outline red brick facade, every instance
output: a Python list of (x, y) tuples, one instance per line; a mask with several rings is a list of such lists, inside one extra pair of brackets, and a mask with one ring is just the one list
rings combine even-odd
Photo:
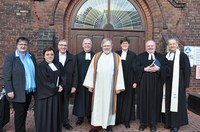
[[(60, 39), (69, 37), (70, 21), (71, 16), (72, 12), (77, 6), (77, 5), (81, 0), (24, 0), (1, 0), (0, 5), (0, 79), (0, 86), (4, 85), (3, 84), (2, 73), (2, 69), (5, 55), (11, 51), (15, 50), (15, 41), (18, 36), (25, 36), (29, 38), (31, 42), (30, 50), (35, 53), (39, 62), (42, 58), (41, 53), (45, 45), (54, 45)], [(200, 40), (200, 10), (197, 5), (200, 5), (200, 0), (131, 0), (136, 2), (145, 17), (146, 25), (145, 40), (154, 39), (158, 44), (158, 51), (162, 52), (164, 51), (165, 43), (163, 40), (164, 36), (173, 34), (177, 36), (181, 41), (182, 46), (186, 45), (195, 46), (200, 46), (199, 42)], [(200, 92), (200, 80), (195, 80), (195, 68), (193, 66), (190, 86), (191, 92)]]

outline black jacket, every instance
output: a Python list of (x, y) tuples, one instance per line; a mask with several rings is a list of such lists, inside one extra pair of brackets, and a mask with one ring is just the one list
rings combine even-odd
[[(25, 70), (23, 64), (20, 59), (19, 56), (16, 56), (15, 52), (11, 52), (13, 53), (8, 54), (5, 59), (3, 70), (4, 83), (6, 91), (6, 93), (10, 92), (14, 92), (14, 99), (13, 99), (10, 101), (17, 102), (25, 102), (26, 98), (26, 94), (25, 87), (26, 83), (25, 74)], [(36, 60), (34, 55), (30, 53), (31, 57), (30, 55), (36, 70)]]
[[(68, 52), (65, 54), (67, 55), (65, 63), (63, 69), (62, 74), (64, 74), (63, 82), (64, 86), (64, 92), (65, 90), (64, 95), (65, 97), (70, 95), (71, 88), (73, 87), (77, 88), (78, 78), (77, 66), (77, 62), (75, 56), (71, 54)], [(54, 61), (59, 61), (59, 53), (58, 51), (55, 55)]]

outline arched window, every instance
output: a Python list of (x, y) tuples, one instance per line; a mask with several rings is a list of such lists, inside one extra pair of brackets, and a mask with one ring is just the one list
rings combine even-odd
[(75, 21), (74, 28), (78, 28), (97, 29), (107, 29), (126, 30), (143, 30), (142, 21), (140, 16), (138, 12), (132, 3), (129, 2), (129, 0), (87, 0), (81, 7), (78, 11), (76, 15)]

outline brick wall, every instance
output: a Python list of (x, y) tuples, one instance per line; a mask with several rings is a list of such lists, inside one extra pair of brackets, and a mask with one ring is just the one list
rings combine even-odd
[[(186, 5), (187, 8), (184, 8), (183, 11), (184, 21), (183, 19), (184, 25), (185, 26), (179, 27), (183, 29), (181, 33), (180, 32), (180, 37), (185, 43), (185, 45), (196, 46), (200, 46), (200, 12), (200, 7), (199, 9), (200, 1), (198, 0), (187, 0), (190, 2), (186, 3)], [(192, 70), (192, 74), (190, 84), (191, 84), (190, 86), (192, 90), (192, 92), (200, 92), (200, 80), (196, 80), (195, 77), (195, 66)]]
[(0, 5), (0, 87), (3, 83), (2, 82), (2, 69), (5, 55), (10, 52), (14, 50), (16, 48), (15, 41), (17, 37), (22, 36), (26, 36), (30, 39), (32, 38), (33, 34), (32, 21), (31, 8), (32, 4), (30, 1), (26, 0), (1, 0)]
[[(18, 36), (24, 36), (28, 37), (31, 41), (30, 49), (34, 54), (35, 52), (38, 62), (42, 59), (42, 52), (43, 48), (49, 45), (56, 45), (57, 41), (60, 39), (69, 37), (69, 22), (73, 9), (76, 8), (76, 4), (81, 0), (45, 0), (41, 1), (27, 0), (1, 0), (0, 5), (0, 79), (0, 85), (3, 85), (2, 78), (2, 69), (4, 60), (4, 56), (9, 52), (15, 50), (15, 41)], [(146, 21), (148, 22), (147, 27), (148, 30), (146, 35), (146, 39), (153, 38), (158, 44), (158, 51), (164, 52), (165, 44), (163, 41), (164, 36), (169, 34), (173, 34), (177, 36), (181, 41), (181, 49), (185, 45), (200, 46), (199, 41), (200, 43), (200, 10), (197, 5), (200, 5), (200, 0), (135, 0), (138, 4), (146, 16)], [(190, 87), (192, 92), (200, 92), (200, 80), (195, 80), (195, 66), (192, 69), (191, 83)]]

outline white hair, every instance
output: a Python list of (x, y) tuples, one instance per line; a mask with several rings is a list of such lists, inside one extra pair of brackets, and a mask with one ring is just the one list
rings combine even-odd
[(108, 41), (109, 43), (110, 41), (111, 46), (113, 46), (113, 43), (111, 39), (109, 38), (104, 38), (101, 43), (101, 47), (104, 46), (102, 45)]

